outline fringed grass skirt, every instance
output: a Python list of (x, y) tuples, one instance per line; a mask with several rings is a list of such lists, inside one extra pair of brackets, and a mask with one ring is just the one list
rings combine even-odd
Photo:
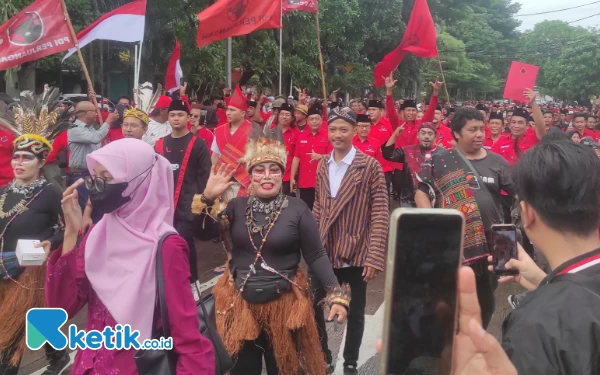
[(25, 349), (25, 334), (26, 314), (29, 309), (43, 307), (45, 306), (45, 299), (44, 288), (46, 269), (46, 265), (38, 267), (28, 267), (22, 274), (18, 276), (17, 281), (30, 289), (24, 288), (12, 280), (0, 280), (0, 362), (9, 364), (15, 367), (19, 365), (23, 353)]
[[(319, 342), (319, 337), (313, 311), (307, 277), (304, 271), (298, 269), (295, 281), (304, 289), (300, 290), (295, 287), (276, 300), (263, 304), (250, 304), (240, 297), (234, 298), (236, 293), (233, 280), (228, 269), (217, 282), (213, 289), (217, 314), (217, 328), (230, 355), (235, 358), (241, 349), (245, 341), (252, 341), (258, 338), (262, 330), (266, 333), (272, 345), (280, 374), (287, 375), (307, 374), (309, 375), (324, 374), (326, 367), (325, 357)], [(234, 308), (229, 309), (232, 303)]]

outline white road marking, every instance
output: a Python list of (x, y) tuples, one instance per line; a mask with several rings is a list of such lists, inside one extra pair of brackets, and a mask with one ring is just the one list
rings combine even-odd
[[(357, 368), (359, 368), (366, 363), (369, 359), (377, 354), (376, 347), (377, 340), (382, 337), (384, 316), (384, 309), (385, 301), (379, 307), (374, 315), (365, 315), (365, 325), (362, 343), (360, 349), (358, 364)], [(346, 330), (345, 330), (340, 347), (334, 375), (343, 375), (343, 364), (344, 360), (343, 355), (346, 337)]]

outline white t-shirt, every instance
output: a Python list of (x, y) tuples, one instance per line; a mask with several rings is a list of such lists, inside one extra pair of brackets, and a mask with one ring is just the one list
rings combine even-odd
[(146, 133), (143, 137), (142, 140), (154, 147), (157, 140), (162, 138), (172, 133), (172, 129), (168, 121), (164, 123), (159, 123), (151, 118), (148, 125), (148, 129)]

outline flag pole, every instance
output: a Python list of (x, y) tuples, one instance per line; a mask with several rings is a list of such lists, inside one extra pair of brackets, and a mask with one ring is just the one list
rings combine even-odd
[(102, 121), (102, 117), (100, 109), (98, 105), (95, 92), (93, 88), (93, 84), (90, 77), (88, 70), (82, 55), (77, 37), (67, 10), (65, 0), (61, 0), (62, 5), (65, 18), (79, 58), (83, 72), (88, 84), (88, 90), (91, 95), (91, 100), (95, 107), (99, 121)]
[(324, 104), (328, 103), (327, 102), (327, 93), (325, 81), (323, 57), (321, 48), (320, 31), (319, 17), (319, 13), (318, 8), (316, 14), (315, 12), (316, 19), (316, 23), (317, 39), (319, 55), (320, 63), (321, 76), (322, 82), (323, 96)]
[(444, 86), (447, 99), (448, 104), (450, 101), (450, 97), (448, 91), (446, 82), (440, 58), (438, 53), (437, 60), (438, 58), (438, 61), (440, 70), (442, 77), (443, 82), (444, 80)]
[(141, 72), (141, 65), (142, 53), (143, 41), (144, 40), (140, 41), (138, 52), (137, 67), (137, 72), (135, 84), (136, 85), (136, 89), (139, 89), (139, 84)]
[(138, 64), (138, 48), (139, 48), (137, 44), (135, 44), (134, 47), (134, 80), (133, 85), (135, 89), (138, 89), (137, 80), (138, 72), (137, 74)]
[(280, 49), (279, 54), (279, 61), (280, 59), (279, 66), (279, 94), (283, 96), (282, 85), (282, 71), (283, 67), (282, 58), (283, 54), (282, 51), (283, 29), (283, 0), (281, 0), (280, 3), (280, 15), (281, 19), (280, 36), (279, 44)]

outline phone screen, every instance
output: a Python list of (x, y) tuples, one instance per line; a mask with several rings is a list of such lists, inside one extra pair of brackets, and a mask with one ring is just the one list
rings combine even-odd
[(391, 304), (391, 313), (387, 322), (388, 338), (386, 344), (388, 353), (386, 374), (403, 374), (415, 371), (421, 373), (446, 375), (450, 373), (452, 360), (452, 345), (455, 332), (457, 288), (457, 275), (461, 262), (461, 246), (463, 234), (463, 219), (461, 215), (403, 213), (398, 220), (393, 270), (392, 299), (385, 302)]
[(516, 274), (519, 272), (513, 269), (507, 270), (504, 265), (512, 258), (517, 258), (517, 247), (516, 228), (512, 225), (505, 225), (503, 226), (492, 226), (492, 252), (494, 267), (494, 272), (498, 275), (507, 275)]

